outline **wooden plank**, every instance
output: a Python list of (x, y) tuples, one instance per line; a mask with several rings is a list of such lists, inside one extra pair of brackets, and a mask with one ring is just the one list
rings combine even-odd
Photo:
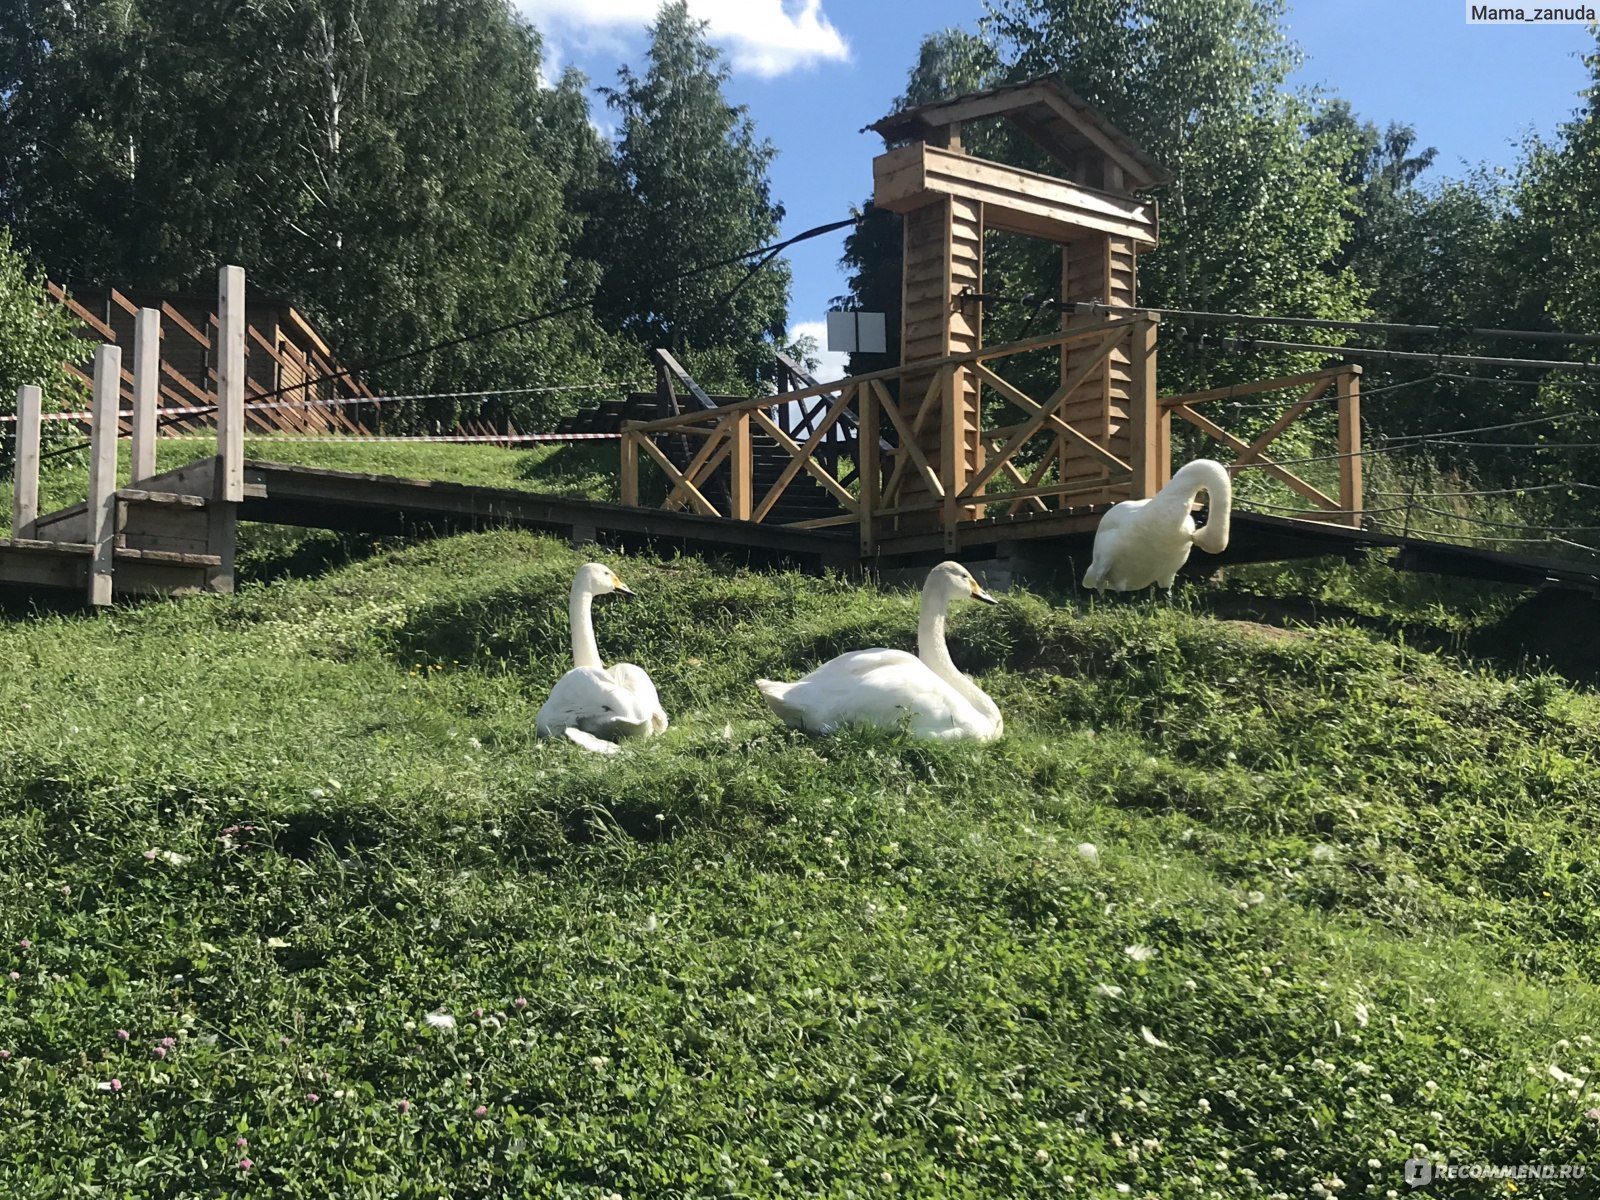
[(914, 143), (906, 150), (920, 150), (924, 164), (920, 181), (913, 170), (899, 169), (889, 178), (875, 178), (874, 203), (880, 208), (906, 213), (930, 204), (932, 197), (947, 196), (983, 204), (987, 228), (1015, 230), (1065, 243), (1086, 229), (1106, 233), (1148, 246), (1155, 246), (1157, 230), (1154, 205), (1136, 198), (1098, 191), (1051, 176), (1015, 169), (923, 143)]
[(160, 311), (152, 308), (137, 309), (135, 320), (133, 366), (134, 388), (132, 421), (130, 483), (137, 484), (154, 475), (157, 431), (157, 409), (160, 373)]
[(217, 375), (218, 391), (218, 456), (219, 462), (218, 499), (227, 502), (240, 502), (244, 496), (243, 478), (245, 415), (245, 280), (243, 268), (224, 265), (219, 271), (217, 320), (219, 345)]
[(94, 547), (89, 573), (87, 600), (91, 607), (104, 607), (112, 603), (116, 504), (117, 436), (117, 417), (120, 393), (121, 348), (103, 344), (95, 352), (88, 503), (88, 543)]
[(1133, 500), (1154, 496), (1163, 484), (1161, 450), (1157, 418), (1157, 322), (1140, 321), (1133, 332), (1130, 379), (1127, 391), (1130, 415), (1129, 432)]
[[(1132, 472), (1131, 466), (1057, 416), (1050, 414), (1045, 419), (1045, 423), (1057, 432), (1065, 435), (1111, 468), (1120, 472)], [(1001, 392), (1013, 403), (1031, 413), (1041, 408), (1036, 402), (981, 364), (977, 364), (973, 368), (983, 382)]]
[(129, 315), (135, 316), (141, 310), (116, 289), (112, 287), (109, 291), (110, 300)]
[[(1256, 458), (1263, 468), (1297, 492), (1325, 509), (1339, 509), (1338, 502), (1262, 454)], [(1241, 452), (1249, 449), (1246, 443), (1197, 412), (1183, 405), (1172, 410), (1176, 414), (1236, 451)]]
[(47, 285), (49, 295), (68, 309), (71, 313), (97, 333), (111, 342), (116, 342), (116, 333), (106, 322), (70, 297), (62, 287), (50, 281)]
[(161, 311), (164, 317), (172, 321), (184, 332), (204, 349), (209, 350), (213, 349), (211, 339), (187, 320), (180, 311), (175, 308), (169, 303), (163, 302), (161, 306)]
[(620, 493), (621, 503), (628, 506), (638, 507), (640, 503), (639, 480), (638, 435), (624, 428), (621, 435), (620, 454)]
[(41, 429), (42, 425), (42, 388), (32, 385), (22, 385), (17, 392), (15, 432), (16, 444), (13, 497), (13, 534), (17, 539), (32, 538), (38, 515)]
[(1359, 373), (1352, 371), (1341, 372), (1338, 382), (1338, 444), (1340, 476), (1340, 506), (1349, 512), (1348, 524), (1360, 529), (1363, 517), (1362, 446), (1361, 441)]

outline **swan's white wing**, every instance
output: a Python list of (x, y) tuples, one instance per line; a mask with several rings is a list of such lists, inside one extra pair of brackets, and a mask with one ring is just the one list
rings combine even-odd
[(601, 668), (584, 667), (571, 669), (558, 681), (536, 719), (536, 729), (541, 736), (558, 736), (573, 727), (601, 737), (627, 736), (647, 731), (650, 723), (650, 712), (642, 707), (638, 698)]
[(774, 685), (765, 680), (759, 685), (770, 706), (785, 722), (811, 732), (829, 733), (846, 724), (862, 724), (893, 728), (908, 721), (912, 732), (925, 737), (975, 736), (986, 723), (960, 694), (915, 656), (899, 650), (875, 649), (840, 655), (791, 685)]
[(567, 739), (585, 749), (598, 753), (609, 755), (614, 755), (620, 753), (620, 749), (616, 743), (604, 740), (575, 727), (568, 727), (564, 732)]
[(1085, 587), (1135, 592), (1156, 583), (1170, 588), (1174, 576), (1187, 560), (1193, 543), (1195, 528), (1192, 516), (1185, 514), (1177, 524), (1168, 523), (1162, 510), (1147, 510), (1148, 500), (1120, 502), (1105, 514), (1097, 528), (1092, 562), (1084, 580)]
[(650, 715), (650, 734), (658, 734), (666, 730), (669, 723), (652, 680), (643, 668), (631, 663), (618, 663), (612, 665), (607, 672), (616, 683), (635, 697), (642, 711)]

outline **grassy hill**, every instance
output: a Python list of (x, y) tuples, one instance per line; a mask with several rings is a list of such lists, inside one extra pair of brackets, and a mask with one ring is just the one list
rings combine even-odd
[[(755, 676), (793, 677), (840, 650), (914, 640), (915, 593), (682, 561), (606, 556), (640, 598), (598, 606), (602, 652), (649, 668), (675, 724), (665, 737), (608, 760), (533, 737), (533, 713), (568, 662), (564, 602), (580, 555), (546, 538), (494, 532), (384, 550), (320, 576), (256, 584), (237, 596), (0, 623), (0, 1195), (556, 1197), (823, 1196), (1384, 1196), (1405, 1193), (1404, 1160), (1599, 1165), (1599, 902), (1595, 861), (1600, 703), (1547, 677), (1493, 675), (1351, 625), (1279, 630), (1150, 603), (1096, 604), (1017, 592), (953, 619), (953, 652), (1003, 706), (1008, 736), (992, 746), (922, 745), (882, 731), (811, 740), (782, 729), (758, 702)], [(1449, 1196), (1581, 1196), (1592, 1184), (1530, 1180), (1435, 1183)]]

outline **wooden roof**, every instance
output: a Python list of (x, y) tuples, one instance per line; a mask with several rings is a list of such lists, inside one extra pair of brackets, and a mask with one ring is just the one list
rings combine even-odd
[(1129, 137), (1067, 87), (1050, 78), (1042, 77), (916, 106), (881, 119), (865, 128), (879, 133), (889, 143), (928, 139), (934, 133), (955, 124), (1004, 116), (1057, 161), (1069, 167), (1086, 150), (1096, 150), (1123, 168), (1127, 189), (1133, 191), (1155, 187), (1172, 181), (1169, 173)]

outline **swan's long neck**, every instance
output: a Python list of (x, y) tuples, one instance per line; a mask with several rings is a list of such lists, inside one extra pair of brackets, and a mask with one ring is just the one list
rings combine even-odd
[(593, 593), (576, 581), (572, 589), (569, 602), (569, 621), (574, 663), (576, 667), (603, 668), (592, 624)]
[(942, 679), (949, 684), (982, 714), (992, 719), (998, 719), (1000, 714), (997, 706), (973, 681), (957, 669), (949, 654), (945, 632), (949, 600), (932, 595), (925, 587), (920, 609), (918, 635), (919, 658)]
[(1231, 511), (1231, 477), (1222, 465), (1210, 459), (1199, 459), (1189, 463), (1179, 470), (1151, 501), (1150, 508), (1177, 514), (1179, 520), (1188, 515), (1193, 502), (1200, 491), (1207, 492), (1209, 509), (1206, 525), (1195, 532), (1194, 544), (1207, 553), (1219, 553), (1226, 549), (1229, 542)]

